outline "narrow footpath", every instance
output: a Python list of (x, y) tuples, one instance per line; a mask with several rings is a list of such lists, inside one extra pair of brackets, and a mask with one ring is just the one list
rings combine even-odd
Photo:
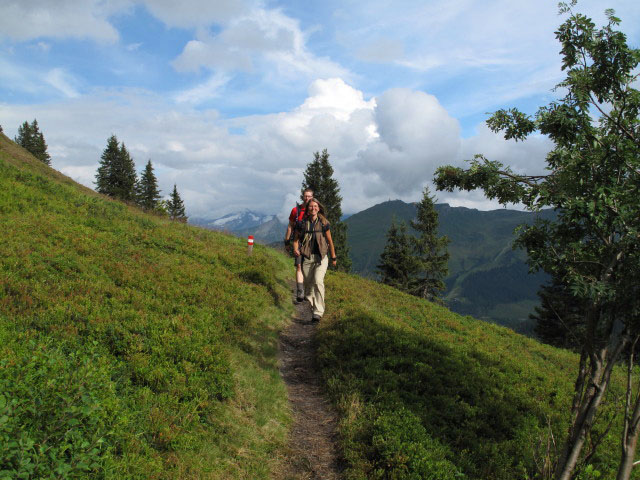
[(314, 340), (315, 325), (311, 320), (312, 315), (308, 301), (296, 305), (295, 315), (290, 325), (283, 331), (280, 337), (279, 353), (280, 357), (280, 372), (286, 384), (294, 421), (289, 438), (290, 454), (285, 466), (284, 479), (308, 480), (309, 479), (336, 480), (341, 478), (342, 465), (337, 446), (337, 416), (330, 403), (324, 396), (323, 387), (316, 361), (316, 346)]

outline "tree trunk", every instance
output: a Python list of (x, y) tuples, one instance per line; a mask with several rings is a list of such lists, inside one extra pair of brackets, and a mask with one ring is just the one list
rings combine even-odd
[[(572, 424), (556, 469), (555, 480), (570, 480), (577, 464), (586, 439), (592, 428), (594, 419), (608, 386), (611, 374), (616, 361), (626, 344), (628, 337), (624, 336), (620, 340), (608, 357), (608, 347), (604, 347), (596, 353), (589, 356), (589, 365), (579, 373), (576, 383), (576, 396), (574, 400), (574, 410), (577, 406), (576, 414), (572, 415)], [(588, 385), (583, 395), (579, 389), (586, 378), (580, 377), (588, 372), (589, 380)]]
[[(628, 480), (630, 479), (633, 467), (637, 442), (640, 431), (638, 428), (638, 424), (636, 421), (635, 427), (630, 430), (628, 435), (623, 440), (621, 461), (617, 475), (616, 480)], [(638, 409), (639, 404), (636, 404), (636, 412)]]
[(627, 388), (626, 397), (624, 427), (621, 446), (621, 462), (617, 474), (616, 480), (629, 480), (634, 465), (634, 461), (637, 442), (640, 431), (640, 394), (636, 398), (633, 413), (630, 415), (631, 397), (633, 392), (632, 377), (634, 362), (634, 353), (636, 344), (640, 338), (636, 337), (632, 345), (628, 363)]
[[(602, 388), (598, 388), (600, 383), (599, 381), (602, 371), (602, 364), (596, 365), (592, 363), (588, 369), (591, 377), (586, 391), (580, 397), (577, 411), (572, 423), (561, 457), (556, 469), (556, 480), (570, 480), (591, 427), (591, 423), (602, 398)], [(576, 386), (582, 383), (583, 379), (578, 378)], [(580, 391), (575, 393), (579, 395)]]

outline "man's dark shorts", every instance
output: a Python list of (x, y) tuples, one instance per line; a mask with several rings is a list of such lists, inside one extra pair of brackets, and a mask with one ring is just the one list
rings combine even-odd
[(303, 260), (303, 256), (301, 255), (297, 256), (294, 256), (294, 266), (302, 265)]

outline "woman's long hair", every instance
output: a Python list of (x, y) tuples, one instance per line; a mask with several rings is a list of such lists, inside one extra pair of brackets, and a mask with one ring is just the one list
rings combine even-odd
[(324, 207), (317, 199), (313, 198), (307, 203), (307, 205), (304, 217), (304, 227), (302, 228), (302, 232), (301, 245), (307, 245), (311, 240), (312, 236), (312, 232), (308, 231), (307, 222), (311, 222), (311, 216), (309, 212), (309, 206), (313, 201), (318, 205), (319, 209), (318, 213), (318, 217), (323, 227), (327, 225), (328, 221), (324, 215)]
[(305, 219), (310, 219), (311, 217), (310, 213), (309, 206), (312, 202), (314, 202), (318, 205), (319, 209), (318, 213), (318, 217), (323, 225), (326, 225), (328, 222), (325, 216), (325, 209), (323, 205), (315, 198), (311, 198), (307, 204), (305, 212)]

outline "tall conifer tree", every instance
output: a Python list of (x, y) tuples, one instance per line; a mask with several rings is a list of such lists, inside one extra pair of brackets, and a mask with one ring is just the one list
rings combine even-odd
[(321, 153), (315, 152), (313, 161), (307, 165), (302, 186), (302, 191), (308, 188), (312, 189), (314, 193), (314, 197), (320, 201), (325, 208), (325, 214), (331, 225), (331, 233), (338, 258), (337, 269), (341, 271), (349, 272), (351, 268), (351, 262), (347, 240), (347, 227), (345, 223), (341, 221), (342, 214), (341, 205), (342, 198), (339, 193), (340, 189), (337, 181), (333, 177), (333, 169), (329, 161), (329, 155), (326, 148)]
[(134, 201), (136, 196), (135, 193), (135, 188), (137, 181), (134, 162), (124, 144), (119, 146), (116, 136), (112, 135), (108, 140), (107, 146), (104, 151), (101, 157), (101, 161), (96, 176), (96, 190), (100, 193), (126, 201)]
[(118, 161), (114, 168), (114, 177), (116, 193), (115, 196), (125, 201), (135, 201), (136, 197), (136, 192), (137, 176), (134, 162), (123, 141), (119, 151)]
[(535, 312), (528, 317), (536, 322), (534, 331), (542, 341), (553, 346), (578, 350), (584, 339), (584, 315), (585, 307), (571, 293), (569, 288), (561, 281), (560, 276), (553, 276), (549, 283), (541, 287), (538, 293), (540, 300), (540, 306), (535, 308)]
[(160, 198), (160, 191), (157, 184), (157, 180), (153, 170), (151, 160), (149, 160), (144, 170), (136, 187), (137, 199), (139, 206), (146, 210), (155, 210), (158, 206)]
[(107, 141), (107, 145), (101, 156), (100, 164), (97, 171), (95, 185), (96, 183), (96, 191), (109, 196), (115, 196), (115, 190), (113, 184), (113, 175), (114, 165), (117, 163), (119, 154), (119, 144), (116, 136), (112, 135)]
[(396, 219), (394, 218), (386, 236), (387, 240), (383, 251), (380, 257), (380, 263), (377, 267), (381, 282), (408, 293), (412, 293), (412, 287), (419, 268), (419, 264), (413, 252), (412, 237), (407, 234), (407, 227), (404, 222), (396, 223)]
[(417, 205), (416, 219), (410, 225), (417, 231), (419, 236), (414, 240), (414, 250), (419, 266), (419, 271), (412, 285), (412, 293), (417, 296), (428, 299), (432, 301), (437, 300), (441, 293), (446, 288), (443, 279), (448, 275), (448, 264), (449, 254), (447, 250), (449, 239), (445, 236), (438, 236), (438, 215), (434, 206), (434, 198), (429, 195), (429, 188), (425, 187), (422, 200)]
[(169, 216), (172, 220), (176, 220), (182, 222), (186, 222), (188, 218), (186, 215), (184, 203), (179, 194), (176, 186), (174, 183), (174, 188), (167, 203), (167, 208)]
[(29, 122), (25, 121), (18, 129), (18, 135), (14, 139), (15, 142), (30, 152), (34, 149), (33, 133), (32, 128)]
[(40, 130), (36, 118), (30, 125), (26, 120), (18, 129), (18, 136), (13, 140), (27, 150), (39, 160), (48, 165), (50, 165), (51, 158), (47, 150), (47, 145), (43, 134)]

